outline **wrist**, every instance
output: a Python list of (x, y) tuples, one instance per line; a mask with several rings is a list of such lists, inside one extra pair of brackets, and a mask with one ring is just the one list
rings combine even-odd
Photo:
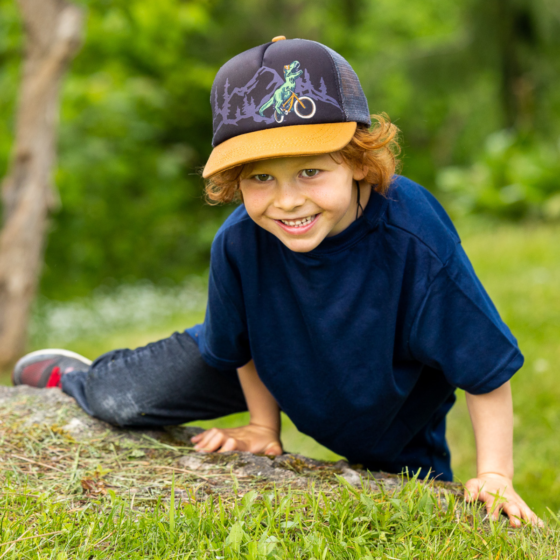
[(487, 476), (497, 476), (509, 479), (509, 480), (513, 480), (513, 470), (509, 471), (505, 469), (501, 470), (485, 470), (481, 472), (477, 472), (477, 478), (481, 478)]
[(275, 436), (278, 437), (280, 433), (280, 427), (279, 422), (262, 421), (262, 420), (250, 418), (249, 426), (261, 429), (269, 432)]
[(493, 455), (486, 453), (477, 459), (477, 472), (479, 477), (488, 474), (488, 475), (492, 474), (505, 477), (509, 479), (513, 479), (514, 473), (514, 464), (512, 454), (510, 453), (495, 454)]

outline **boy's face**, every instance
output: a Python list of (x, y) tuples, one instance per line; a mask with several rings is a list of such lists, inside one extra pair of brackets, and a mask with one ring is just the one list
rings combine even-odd
[[(353, 170), (344, 163), (338, 163), (328, 154), (313, 156), (278, 158), (254, 162), (242, 175), (240, 186), (246, 211), (254, 222), (277, 237), (291, 250), (297, 252), (307, 252), (317, 247), (326, 237), (335, 235), (341, 232), (355, 220), (357, 205), (357, 190), (353, 183), (354, 179), (359, 181), (364, 178), (366, 172)], [(365, 207), (369, 196), (369, 190), (362, 194), (361, 204)]]

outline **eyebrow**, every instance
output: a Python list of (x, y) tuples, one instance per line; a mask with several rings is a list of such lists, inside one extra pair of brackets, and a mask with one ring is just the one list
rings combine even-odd
[[(305, 164), (310, 161), (314, 161), (328, 154), (318, 154), (316, 155), (311, 155), (306, 157), (300, 156), (302, 160), (298, 166), (293, 166), (296, 167), (305, 168)], [(261, 160), (253, 162), (253, 166), (249, 174), (263, 174), (262, 172), (258, 172), (258, 168), (261, 164), (266, 166), (267, 160)], [(291, 159), (290, 157), (285, 159)]]

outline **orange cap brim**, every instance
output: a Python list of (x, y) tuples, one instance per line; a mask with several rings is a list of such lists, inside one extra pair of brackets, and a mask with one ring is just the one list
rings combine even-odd
[(203, 175), (205, 179), (218, 172), (253, 161), (281, 157), (305, 156), (335, 152), (341, 149), (349, 143), (353, 136), (357, 126), (357, 122), (341, 122), (337, 123), (328, 123), (286, 126), (261, 130), (236, 136), (225, 141), (214, 148), (204, 168)]

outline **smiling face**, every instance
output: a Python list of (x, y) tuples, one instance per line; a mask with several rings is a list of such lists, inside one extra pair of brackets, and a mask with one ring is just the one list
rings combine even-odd
[[(254, 222), (274, 235), (291, 250), (297, 252), (307, 252), (317, 247), (326, 237), (336, 235), (348, 227), (356, 219), (357, 201), (357, 191), (353, 181), (361, 181), (365, 176), (365, 171), (353, 170), (344, 163), (338, 163), (328, 154), (314, 156), (277, 158), (255, 162), (241, 175), (240, 186), (246, 211)], [(362, 208), (366, 206), (371, 188), (366, 184), (360, 186)]]

